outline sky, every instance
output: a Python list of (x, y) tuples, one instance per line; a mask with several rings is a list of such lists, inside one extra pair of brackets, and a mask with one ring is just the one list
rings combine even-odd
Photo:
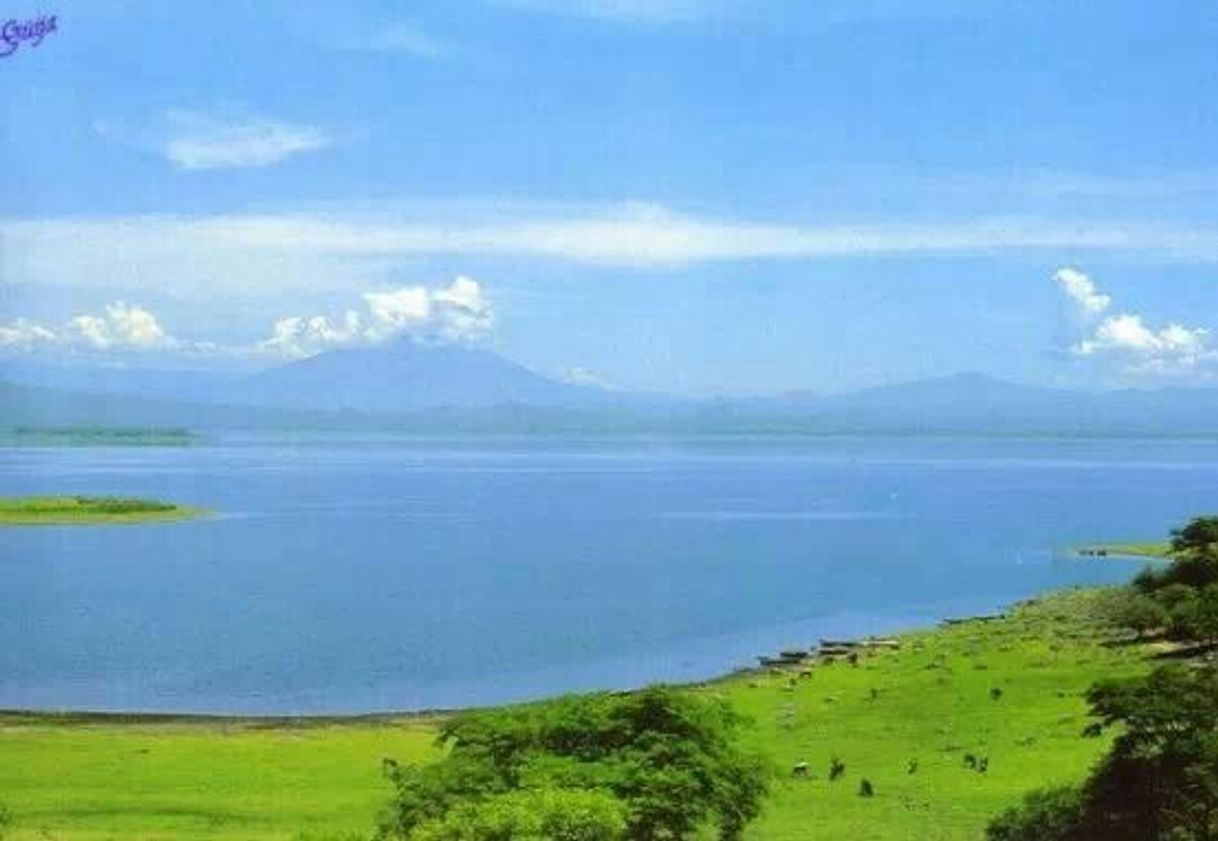
[(1096, 0), (452, 0), (442, 3), (57, 2), (28, 5), (7, 4), (0, 31), (0, 357), (53, 364), (255, 369), (338, 348), (412, 339), (486, 346), (547, 375), (622, 389), (698, 394), (837, 391), (969, 371), (1021, 382), (1091, 388), (1218, 382), (1218, 6), (1211, 2)]

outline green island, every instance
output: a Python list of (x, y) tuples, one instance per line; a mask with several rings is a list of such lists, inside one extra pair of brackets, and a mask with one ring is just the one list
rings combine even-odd
[(1084, 556), (1112, 556), (1141, 557), (1153, 559), (1169, 559), (1172, 552), (1171, 543), (1164, 541), (1149, 541), (1145, 542), (1111, 542), (1091, 544), (1082, 547), (1075, 550), (1076, 554)]
[(1211, 516), (1175, 532), (1172, 564), (1146, 569), (1129, 586), (1058, 591), (1014, 605), (1000, 616), (964, 617), (890, 638), (823, 642), (816, 650), (781, 652), (764, 666), (692, 686), (578, 696), (468, 712), (321, 718), (248, 718), (23, 712), (0, 712), (0, 838), (74, 841), (182, 839), (317, 841), (479, 839), (839, 839), (1081, 839), (1211, 838), (1218, 807), (1215, 721), (1218, 714), (1218, 669), (1204, 661), (1218, 647), (1218, 519)]
[(162, 501), (108, 496), (72, 496), (31, 496), (0, 499), (0, 526), (127, 524), (180, 520), (202, 516), (203, 509)]
[(188, 446), (199, 442), (199, 436), (187, 429), (180, 427), (107, 427), (85, 426), (18, 426), (0, 430), (0, 446), (128, 447), (145, 447)]

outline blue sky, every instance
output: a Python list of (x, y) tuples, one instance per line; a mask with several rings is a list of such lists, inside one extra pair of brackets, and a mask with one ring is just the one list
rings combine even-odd
[(389, 341), (400, 335), (484, 344), (545, 373), (629, 388), (699, 393), (842, 389), (971, 370), (1022, 381), (1101, 387), (1215, 380), (1218, 365), (1218, 7), (1208, 2), (1035, 2), (851, 0), (471, 0), (440, 3), (96, 3), (8, 7), (5, 20), (56, 14), (57, 30), (0, 58), (5, 186), (0, 192), (0, 354), (62, 363), (257, 368), (333, 347)]

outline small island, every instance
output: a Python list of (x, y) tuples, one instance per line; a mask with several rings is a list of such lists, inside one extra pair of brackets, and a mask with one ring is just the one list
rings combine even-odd
[(115, 427), (93, 426), (18, 426), (0, 430), (0, 446), (59, 447), (184, 447), (199, 443), (199, 435), (185, 428), (177, 427)]
[(0, 498), (0, 526), (51, 525), (132, 524), (187, 519), (202, 515), (203, 509), (161, 501), (126, 497), (73, 495), (69, 496), (33, 496), (9, 498)]
[(1108, 556), (1127, 557), (1143, 557), (1153, 559), (1170, 560), (1173, 548), (1169, 542), (1161, 541), (1159, 542), (1124, 542), (1091, 544), (1075, 550), (1078, 555), (1090, 557), (1104, 557)]

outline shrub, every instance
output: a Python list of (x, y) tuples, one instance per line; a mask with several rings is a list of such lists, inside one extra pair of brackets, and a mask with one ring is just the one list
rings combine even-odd
[(1218, 837), (1218, 667), (1193, 668), (1172, 666), (1159, 668), (1144, 678), (1099, 683), (1087, 694), (1093, 711), (1105, 727), (1119, 725), (1122, 730), (1109, 754), (1080, 789), (1060, 789), (1028, 795), (1022, 806), (1003, 813), (987, 829), (989, 841), (1091, 841), (1198, 841)]
[(445, 759), (425, 766), (391, 765), (388, 772), (397, 792), (381, 824), (381, 837), (407, 839), (462, 838), (475, 836), (433, 834), (505, 821), (513, 833), (504, 838), (529, 837), (532, 825), (519, 819), (525, 801), (536, 804), (537, 791), (545, 791), (556, 812), (569, 816), (573, 798), (596, 795), (598, 815), (609, 814), (608, 799), (621, 806), (626, 835), (633, 841), (686, 837), (712, 822), (723, 839), (735, 839), (758, 813), (767, 784), (763, 765), (739, 750), (734, 739), (739, 720), (725, 703), (665, 688), (653, 688), (636, 693), (581, 696), (504, 710), (473, 711), (456, 716), (443, 727), (439, 740), (450, 749)]

